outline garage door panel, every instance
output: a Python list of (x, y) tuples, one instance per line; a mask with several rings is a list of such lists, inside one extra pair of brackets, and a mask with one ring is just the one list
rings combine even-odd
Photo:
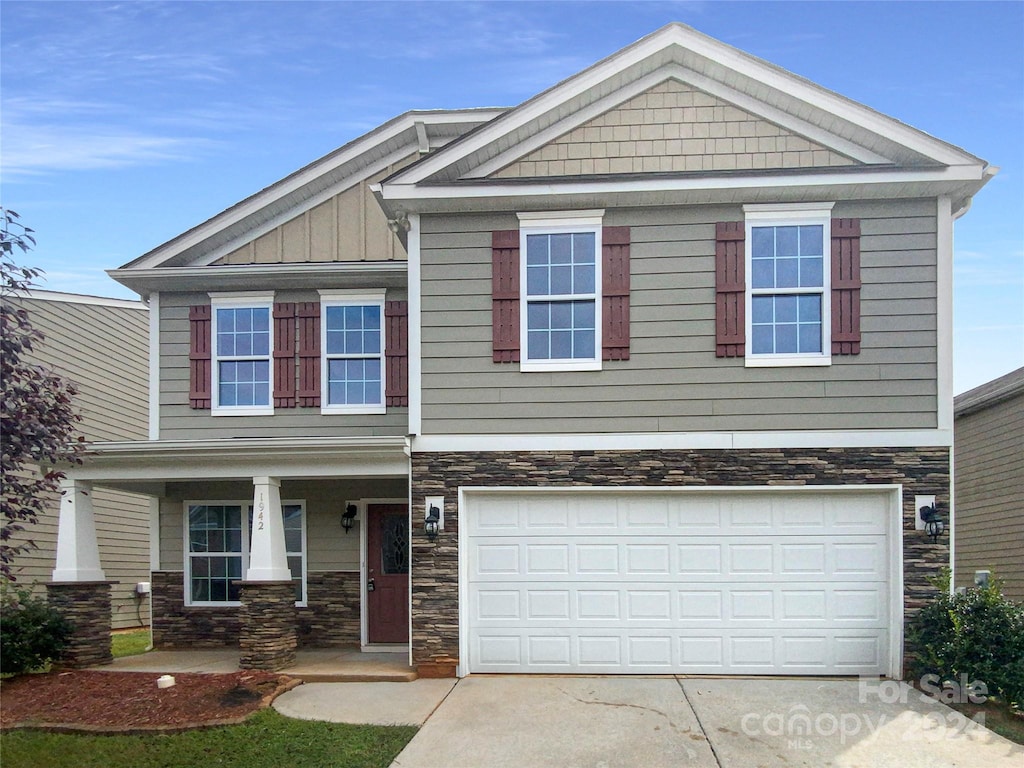
[(506, 633), (484, 634), (474, 638), (471, 649), (476, 672), (509, 673), (521, 672), (662, 674), (684, 671), (697, 674), (874, 674), (882, 664), (886, 639), (884, 630), (847, 632), (835, 631), (795, 630), (782, 634), (760, 630), (737, 630), (721, 633), (672, 629), (632, 631), (609, 629), (585, 633), (578, 630), (548, 628), (520, 634)]
[(478, 537), (470, 540), (470, 582), (475, 583), (508, 577), (514, 580), (558, 580), (564, 576), (575, 582), (580, 576), (644, 581), (660, 577), (697, 582), (726, 579), (741, 581), (847, 581), (851, 578), (886, 580), (888, 572), (886, 536), (848, 536), (839, 541), (824, 540), (820, 537), (773, 536), (731, 537), (726, 541), (713, 541), (710, 537), (682, 536), (674, 543), (655, 543), (642, 539), (625, 543), (620, 536), (592, 536), (567, 540), (563, 537), (537, 536), (525, 541), (512, 542), (502, 537)]
[(783, 583), (758, 583), (754, 589), (751, 584), (734, 582), (711, 584), (696, 590), (693, 585), (668, 582), (625, 583), (614, 581), (591, 581), (584, 584), (538, 582), (520, 584), (494, 583), (474, 589), (470, 600), (470, 621), (479, 629), (544, 626), (563, 629), (574, 625), (611, 628), (618, 626), (643, 629), (669, 622), (685, 627), (702, 626), (711, 629), (755, 627), (771, 623), (781, 627), (821, 627), (829, 624), (848, 629), (859, 628), (881, 629), (885, 627), (888, 607), (887, 591), (883, 583), (848, 582), (814, 588)]
[(469, 670), (474, 672), (829, 674), (875, 674), (887, 672), (889, 601), (888, 497), (877, 493), (710, 492), (706, 493), (469, 493), (461, 516), (467, 553)]

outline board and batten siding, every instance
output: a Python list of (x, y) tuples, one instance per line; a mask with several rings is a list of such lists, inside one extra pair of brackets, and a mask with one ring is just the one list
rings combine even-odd
[(418, 159), (419, 153), (414, 153), (286, 222), (255, 239), (248, 242), (216, 261), (215, 265), (244, 264), (407, 260), (407, 253), (396, 235), (389, 229), (385, 215), (369, 187)]
[[(975, 570), (990, 570), (995, 577), (1004, 581), (1004, 593), (1013, 600), (1024, 601), (1024, 389), (1013, 396), (956, 418), (954, 430), (955, 502), (955, 556), (956, 586), (972, 586)], [(1017, 374), (1024, 376), (1024, 369)]]
[(743, 359), (715, 358), (715, 222), (743, 220), (741, 206), (705, 206), (607, 210), (603, 225), (631, 227), (631, 348), (629, 361), (604, 362), (602, 371), (521, 373), (518, 364), (493, 364), (491, 348), (491, 231), (517, 228), (515, 214), (423, 216), (421, 224), (422, 296), (422, 434), (584, 433), (829, 429), (935, 429), (937, 421), (936, 308), (936, 204), (934, 200), (837, 202), (833, 217), (861, 219), (862, 295), (862, 344), (859, 356), (834, 356), (830, 367), (745, 368)]
[[(69, 301), (44, 292), (49, 298), (19, 299), (28, 308), (32, 325), (46, 336), (28, 357), (34, 362), (54, 368), (65, 380), (74, 384), (78, 392), (72, 400), (83, 420), (76, 425), (79, 433), (91, 441), (146, 439), (148, 432), (148, 311), (141, 303), (134, 307), (71, 296)], [(119, 630), (149, 623), (148, 601), (134, 596), (135, 584), (149, 579), (149, 499), (144, 496), (95, 487), (92, 496), (101, 565), (107, 578), (117, 583), (112, 586), (112, 627)], [(20, 584), (40, 586), (50, 580), (55, 563), (59, 499), (54, 495), (36, 524), (28, 526), (23, 536), (34, 541), (39, 548), (17, 558), (14, 570)]]
[[(277, 408), (272, 416), (212, 416), (210, 409), (191, 409), (189, 402), (189, 349), (190, 345), (189, 306), (210, 302), (209, 295), (204, 293), (162, 293), (160, 297), (160, 440), (183, 440), (259, 437), (320, 437), (406, 435), (408, 430), (408, 407), (388, 407), (387, 413), (377, 415), (341, 414), (323, 415), (319, 406), (311, 407)], [(275, 302), (319, 302), (321, 297), (314, 291), (276, 291)], [(387, 300), (406, 300), (406, 290), (388, 289)]]

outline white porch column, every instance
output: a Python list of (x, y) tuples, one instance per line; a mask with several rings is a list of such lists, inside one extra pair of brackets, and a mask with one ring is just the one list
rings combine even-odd
[(253, 477), (254, 488), (253, 519), (250, 542), (250, 554), (249, 565), (245, 577), (245, 581), (291, 581), (291, 574), (287, 562), (279, 479), (265, 476)]
[(61, 481), (61, 493), (55, 568), (52, 572), (52, 582), (82, 582), (105, 581), (106, 577), (101, 568), (94, 519), (92, 500), (92, 483), (66, 478)]

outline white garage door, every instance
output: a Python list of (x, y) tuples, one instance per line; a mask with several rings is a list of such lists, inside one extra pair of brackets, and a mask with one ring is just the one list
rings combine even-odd
[(643, 490), (568, 492), (466, 492), (461, 517), (468, 554), (463, 589), (469, 672), (583, 673), (884, 674), (889, 673), (890, 579), (889, 523), (892, 493), (855, 491), (787, 490), (648, 492)]

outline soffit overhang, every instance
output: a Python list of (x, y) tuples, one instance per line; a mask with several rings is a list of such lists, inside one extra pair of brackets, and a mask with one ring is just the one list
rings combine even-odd
[(175, 482), (225, 481), (252, 481), (252, 477), (267, 476), (283, 479), (378, 478), (407, 478), (409, 469), (408, 440), (404, 435), (348, 438), (246, 438), (214, 440), (145, 441), (92, 443), (87, 446), (83, 464), (66, 470), (69, 478), (87, 481), (105, 487), (154, 494), (165, 484)]
[(146, 298), (153, 293), (174, 291), (178, 292), (251, 290), (264, 288), (306, 290), (341, 288), (406, 288), (408, 270), (406, 261), (361, 262), (318, 262), (291, 264), (271, 264), (142, 268), (111, 270), (107, 274)]
[(460, 181), (448, 184), (386, 184), (379, 189), (378, 196), (390, 216), (404, 213), (445, 213), (512, 210), (554, 210), (574, 208), (596, 208), (743, 203), (950, 197), (956, 211), (986, 183), (994, 170), (978, 166), (900, 168), (888, 165), (821, 169), (774, 170), (769, 172), (727, 171), (716, 173), (675, 173), (529, 179), (507, 179)]

